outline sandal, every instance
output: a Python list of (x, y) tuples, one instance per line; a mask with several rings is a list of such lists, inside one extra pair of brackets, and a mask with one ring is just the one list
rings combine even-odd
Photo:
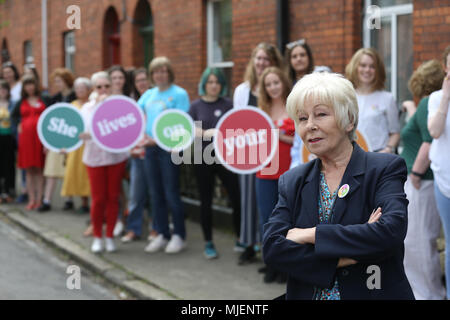
[(35, 202), (29, 202), (27, 206), (25, 207), (27, 211), (28, 210), (33, 210), (36, 204)]
[(84, 232), (83, 235), (84, 237), (88, 237), (93, 235), (93, 227), (91, 223)]

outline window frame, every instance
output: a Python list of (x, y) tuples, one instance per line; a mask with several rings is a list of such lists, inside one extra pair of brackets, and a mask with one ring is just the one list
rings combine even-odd
[(214, 3), (220, 2), (223, 0), (207, 0), (207, 19), (206, 23), (207, 33), (207, 63), (208, 67), (221, 68), (234, 68), (234, 61), (228, 61), (214, 62), (213, 58), (214, 58), (213, 52), (214, 50), (213, 44), (214, 38)]
[[(75, 32), (72, 30), (63, 33), (64, 53), (64, 67), (74, 72), (75, 62), (76, 45), (75, 42)], [(69, 44), (69, 41), (71, 37), (72, 39), (72, 45)]]
[(24, 65), (32, 64), (34, 63), (33, 46), (32, 40), (25, 40), (23, 43)]
[[(391, 78), (390, 80), (391, 86), (390, 90), (397, 102), (398, 97), (397, 92), (397, 67), (397, 58), (398, 52), (397, 47), (398, 43), (397, 34), (397, 20), (398, 16), (412, 14), (414, 8), (412, 3), (410, 4), (403, 4), (384, 7), (380, 7), (380, 18), (382, 19), (390, 16), (391, 28)], [(363, 34), (363, 45), (365, 49), (371, 47), (371, 29), (367, 28), (367, 22), (368, 17), (366, 14), (368, 7), (372, 5), (372, 0), (365, 0), (364, 3)]]

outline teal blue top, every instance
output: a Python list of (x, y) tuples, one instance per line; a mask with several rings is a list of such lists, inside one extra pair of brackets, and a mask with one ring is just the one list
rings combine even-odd
[(178, 109), (187, 112), (190, 106), (189, 97), (186, 90), (174, 84), (173, 84), (166, 90), (161, 92), (158, 87), (155, 87), (146, 91), (137, 102), (145, 114), (147, 119), (146, 124), (146, 134), (153, 138), (152, 129), (154, 121), (160, 113), (168, 109)]

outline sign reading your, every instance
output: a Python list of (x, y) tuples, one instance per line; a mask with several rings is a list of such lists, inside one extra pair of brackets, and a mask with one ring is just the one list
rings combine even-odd
[(216, 128), (216, 133), (214, 137), (214, 147), (215, 153), (221, 163), (228, 169), (239, 174), (251, 174), (260, 170), (270, 163), (276, 152), (278, 144), (278, 134), (272, 121), (264, 112), (254, 107), (246, 107), (228, 111), (218, 122)]

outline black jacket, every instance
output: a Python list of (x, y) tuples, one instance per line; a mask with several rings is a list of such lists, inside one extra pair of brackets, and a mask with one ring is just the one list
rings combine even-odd
[[(404, 254), (404, 240), (407, 230), (407, 209), (408, 201), (403, 187), (407, 177), (407, 168), (403, 159), (395, 155), (364, 152), (358, 145), (354, 143), (354, 150), (340, 185), (348, 184), (351, 188), (344, 198), (336, 198), (330, 224), (319, 224), (318, 203), (320, 171), (320, 160), (316, 159), (292, 169), (281, 176), (279, 180), (279, 200), (268, 221), (264, 226), (263, 247), (263, 256), (266, 264), (288, 274), (286, 299), (314, 299), (319, 288), (331, 288), (337, 278), (342, 299), (415, 299), (404, 270), (403, 262)], [(316, 227), (316, 236), (315, 245), (309, 244), (301, 245), (285, 238), (288, 230), (295, 227), (300, 228)], [(367, 282), (374, 272), (368, 267), (372, 265), (379, 267), (381, 278), (381, 289), (369, 289)], [(351, 258), (359, 262), (354, 265), (337, 270), (337, 264), (340, 257)], [(371, 213), (378, 207), (382, 207), (382, 216), (378, 222), (371, 224), (367, 223)]]

